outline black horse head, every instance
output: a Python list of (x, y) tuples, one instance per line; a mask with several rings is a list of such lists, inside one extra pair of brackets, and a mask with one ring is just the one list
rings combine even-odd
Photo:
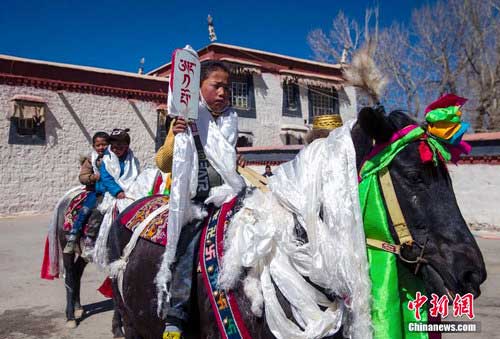
[[(425, 245), (424, 256), (427, 262), (422, 265), (418, 273), (422, 275), (428, 294), (448, 295), (472, 293), (476, 297), (480, 295), (480, 284), (486, 280), (486, 271), (482, 255), (475, 240), (462, 216), (456, 201), (450, 177), (445, 163), (441, 162), (436, 166), (433, 162), (422, 163), (418, 148), (421, 141), (417, 140), (411, 143), (394, 158), (389, 167), (397, 198), (413, 238), (418, 244)], [(393, 133), (409, 125), (417, 123), (402, 111), (395, 111), (386, 117), (382, 109), (365, 108), (360, 111), (357, 122), (352, 131), (352, 135), (356, 151), (358, 172), (363, 160), (372, 147), (373, 141), (381, 143), (389, 140)], [(417, 246), (402, 247), (402, 254), (408, 258), (416, 258), (422, 249)], [(391, 225), (392, 238), (397, 239), (393, 226)], [(413, 270), (417, 267), (413, 264), (404, 263)]]

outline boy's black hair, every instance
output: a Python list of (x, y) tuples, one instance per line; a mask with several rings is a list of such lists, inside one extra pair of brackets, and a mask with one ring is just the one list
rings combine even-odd
[(230, 74), (230, 72), (226, 65), (225, 66), (222, 62), (216, 61), (209, 61), (202, 64), (201, 67), (200, 84), (206, 79), (210, 76), (211, 73), (217, 71), (217, 70), (221, 70), (229, 74)]
[(101, 131), (97, 132), (96, 132), (92, 138), (92, 144), (95, 144), (96, 140), (96, 139), (100, 138), (105, 139), (107, 143), (109, 143), (109, 139), (110, 137), (108, 133)]
[(130, 137), (128, 133), (131, 130), (127, 128), (128, 129), (113, 129), (113, 130), (110, 135), (109, 139), (109, 143), (112, 144), (125, 144), (130, 145), (130, 141), (131, 141)]

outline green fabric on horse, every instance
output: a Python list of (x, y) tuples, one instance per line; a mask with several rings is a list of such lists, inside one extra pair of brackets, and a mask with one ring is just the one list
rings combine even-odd
[[(428, 338), (428, 333), (408, 332), (408, 322), (417, 322), (413, 313), (408, 308), (408, 302), (413, 300), (417, 291), (424, 293), (424, 287), (422, 281), (410, 273), (407, 268), (400, 264), (396, 255), (377, 248), (368, 247), (367, 251), (369, 263), (369, 272), (372, 283), (372, 320), (374, 331), (374, 338), (409, 339), (421, 339)], [(393, 142), (372, 158), (366, 161), (361, 170), (360, 175), (362, 179), (359, 186), (359, 193), (365, 233), (366, 237), (394, 244), (394, 240), (390, 233), (386, 209), (382, 196), (378, 179), (378, 172), (388, 166), (395, 156), (411, 142), (421, 137), (424, 133), (423, 128), (417, 127), (401, 138)], [(421, 313), (421, 322), (427, 322), (427, 310), (423, 309)]]

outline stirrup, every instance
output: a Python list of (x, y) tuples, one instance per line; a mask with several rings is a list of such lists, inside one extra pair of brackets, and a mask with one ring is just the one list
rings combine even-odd
[(182, 337), (182, 333), (177, 331), (164, 331), (163, 334), (162, 339), (181, 339)]

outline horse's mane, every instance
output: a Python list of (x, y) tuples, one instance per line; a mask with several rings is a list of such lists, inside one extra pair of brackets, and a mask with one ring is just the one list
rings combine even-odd
[(387, 116), (383, 110), (378, 111), (372, 107), (364, 107), (360, 112), (358, 119), (351, 132), (356, 152), (357, 166), (359, 170), (362, 163), (373, 146), (373, 140), (374, 138), (380, 142), (383, 142), (389, 140), (393, 133), (409, 125), (418, 124), (414, 119), (409, 116), (407, 112), (400, 110), (393, 111)]

